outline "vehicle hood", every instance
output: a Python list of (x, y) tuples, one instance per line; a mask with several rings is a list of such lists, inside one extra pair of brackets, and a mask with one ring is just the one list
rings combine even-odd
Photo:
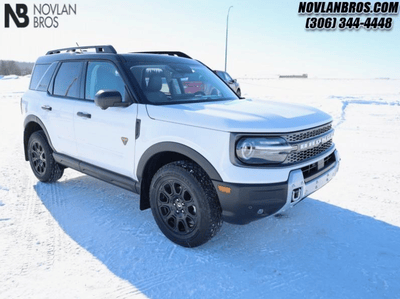
[(209, 102), (167, 105), (147, 105), (147, 109), (149, 117), (156, 120), (206, 128), (216, 130), (230, 132), (245, 132), (276, 133), (297, 131), (321, 125), (333, 120), (329, 115), (315, 108), (303, 105), (274, 102), (269, 101), (239, 100), (240, 99), (231, 101)]

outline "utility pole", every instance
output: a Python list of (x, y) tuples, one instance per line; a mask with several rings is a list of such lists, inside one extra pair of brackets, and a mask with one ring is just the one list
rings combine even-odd
[(228, 39), (228, 27), (229, 13), (231, 8), (233, 8), (233, 6), (230, 6), (228, 10), (227, 18), (226, 31), (226, 40), (225, 57), (225, 73), (227, 70), (227, 55)]

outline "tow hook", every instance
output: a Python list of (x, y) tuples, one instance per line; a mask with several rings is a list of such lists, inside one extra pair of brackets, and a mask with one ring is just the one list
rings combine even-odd
[(302, 188), (301, 187), (294, 189), (292, 192), (292, 197), (291, 202), (295, 202), (299, 200), (301, 197), (302, 192), (301, 191)]

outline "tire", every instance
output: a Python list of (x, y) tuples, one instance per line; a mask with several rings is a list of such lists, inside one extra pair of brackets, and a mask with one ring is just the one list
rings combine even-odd
[(30, 137), (28, 143), (28, 154), (31, 167), (34, 174), (41, 182), (54, 182), (58, 180), (63, 176), (64, 168), (55, 161), (52, 154), (53, 152), (47, 141), (46, 137), (43, 131), (35, 131)]
[(208, 176), (201, 167), (194, 163), (187, 161), (179, 161), (165, 165), (157, 171), (152, 180), (150, 188), (150, 202), (153, 215), (158, 226), (165, 236), (173, 242), (184, 247), (196, 247), (205, 243), (215, 236), (222, 226), (222, 212), (214, 186)]
[(239, 88), (236, 93), (240, 98), (241, 96), (241, 91)]

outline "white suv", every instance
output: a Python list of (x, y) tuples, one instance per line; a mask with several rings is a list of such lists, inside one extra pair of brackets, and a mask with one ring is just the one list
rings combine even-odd
[(273, 102), (258, 102), (239, 98), (211, 69), (181, 52), (157, 52), (118, 54), (112, 46), (95, 46), (53, 50), (37, 60), (31, 79), (30, 87), (21, 100), (21, 108), (24, 118), (24, 139), (25, 159), (29, 161), (34, 174), (41, 182), (54, 182), (61, 178), (65, 168), (69, 167), (107, 182), (140, 194), (140, 209), (150, 208), (160, 229), (171, 241), (186, 247), (195, 247), (207, 242), (219, 231), (223, 220), (232, 223), (243, 224), (275, 214), (294, 205), (330, 181), (338, 170), (340, 159), (332, 141), (333, 131), (330, 116), (314, 108)]

